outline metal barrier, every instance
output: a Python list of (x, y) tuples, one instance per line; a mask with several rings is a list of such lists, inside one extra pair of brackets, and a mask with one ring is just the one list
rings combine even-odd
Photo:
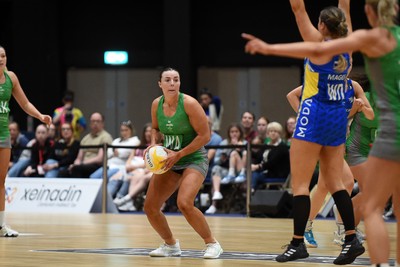
[[(252, 145), (250, 142), (245, 145), (228, 145), (220, 146), (222, 145), (212, 146), (205, 146), (206, 149), (210, 149), (213, 148), (217, 149), (224, 148), (244, 148), (246, 151), (246, 181), (247, 185), (246, 192), (246, 215), (250, 217), (250, 208), (251, 186), (251, 179), (252, 175), (251, 166), (251, 149), (254, 147), (259, 147), (274, 148), (274, 146), (264, 145)], [(110, 148), (122, 148), (141, 149), (145, 149), (147, 146), (115, 146), (105, 143), (106, 144), (98, 145), (84, 146), (80, 146), (80, 148), (102, 148), (104, 152), (103, 155), (103, 163), (102, 200), (102, 213), (107, 213), (107, 185), (108, 181), (107, 172), (108, 159), (107, 154), (107, 150)], [(31, 147), (24, 147), (18, 149), (31, 149)]]

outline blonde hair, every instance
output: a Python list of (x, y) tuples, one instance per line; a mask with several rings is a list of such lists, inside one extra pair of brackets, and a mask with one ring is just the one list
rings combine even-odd
[(395, 25), (396, 23), (397, 11), (396, 4), (397, 6), (397, 0), (366, 0), (366, 4), (370, 5), (378, 15), (380, 25), (391, 26)]
[[(348, 26), (346, 22), (346, 18), (344, 12), (339, 8), (334, 6), (330, 6), (323, 9), (320, 13), (319, 18), (321, 22), (325, 24), (332, 38), (335, 39), (347, 36), (348, 32)], [(334, 68), (335, 71), (340, 73), (346, 70), (348, 66), (348, 62), (343, 55), (340, 55), (337, 63)]]
[(277, 131), (281, 136), (283, 132), (283, 128), (281, 124), (277, 122), (270, 122), (269, 124), (268, 122), (267, 128), (267, 132), (271, 130), (274, 130)]

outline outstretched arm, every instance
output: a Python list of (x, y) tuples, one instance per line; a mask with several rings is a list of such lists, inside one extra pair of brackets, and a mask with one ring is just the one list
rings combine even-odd
[(310, 58), (314, 63), (318, 64), (318, 61), (323, 61), (322, 57), (328, 58), (332, 58), (333, 56), (347, 52), (359, 51), (364, 52), (370, 44), (376, 42), (377, 35), (369, 33), (369, 31), (376, 31), (375, 30), (359, 30), (344, 38), (340, 38), (326, 42), (301, 42), (281, 44), (269, 44), (250, 34), (243, 33), (242, 37), (248, 41), (245, 46), (245, 52), (252, 54), (270, 55), (295, 58), (301, 59), (305, 57)]
[(353, 31), (351, 19), (350, 12), (350, 0), (339, 0), (338, 7), (344, 12), (346, 20), (348, 30), (348, 34), (351, 34)]
[(295, 16), (297, 25), (303, 40), (306, 41), (314, 41), (316, 42), (324, 40), (322, 35), (318, 30), (318, 29), (313, 26), (307, 13), (305, 8), (304, 1), (305, 0), (290, 0), (291, 7), (293, 12)]

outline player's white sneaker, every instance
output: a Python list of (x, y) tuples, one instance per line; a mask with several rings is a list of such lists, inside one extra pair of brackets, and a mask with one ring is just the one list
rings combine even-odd
[(219, 258), (219, 257), (223, 252), (223, 250), (221, 246), (218, 242), (214, 242), (216, 243), (210, 243), (206, 244), (206, 248), (204, 252), (205, 252), (203, 258), (206, 259), (214, 259)]
[(164, 243), (158, 248), (150, 252), (149, 255), (152, 257), (164, 257), (179, 256), (181, 255), (181, 251), (179, 242), (177, 239), (176, 242), (174, 245), (169, 245), (165, 243)]
[(3, 225), (2, 227), (1, 225), (0, 232), (0, 236), (3, 237), (16, 237), (20, 234), (18, 232), (12, 229), (7, 225)]

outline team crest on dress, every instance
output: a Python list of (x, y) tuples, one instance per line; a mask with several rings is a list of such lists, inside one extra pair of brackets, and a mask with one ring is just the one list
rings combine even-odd
[(166, 125), (167, 128), (170, 132), (172, 130), (173, 126), (172, 122), (169, 120), (168, 121)]

